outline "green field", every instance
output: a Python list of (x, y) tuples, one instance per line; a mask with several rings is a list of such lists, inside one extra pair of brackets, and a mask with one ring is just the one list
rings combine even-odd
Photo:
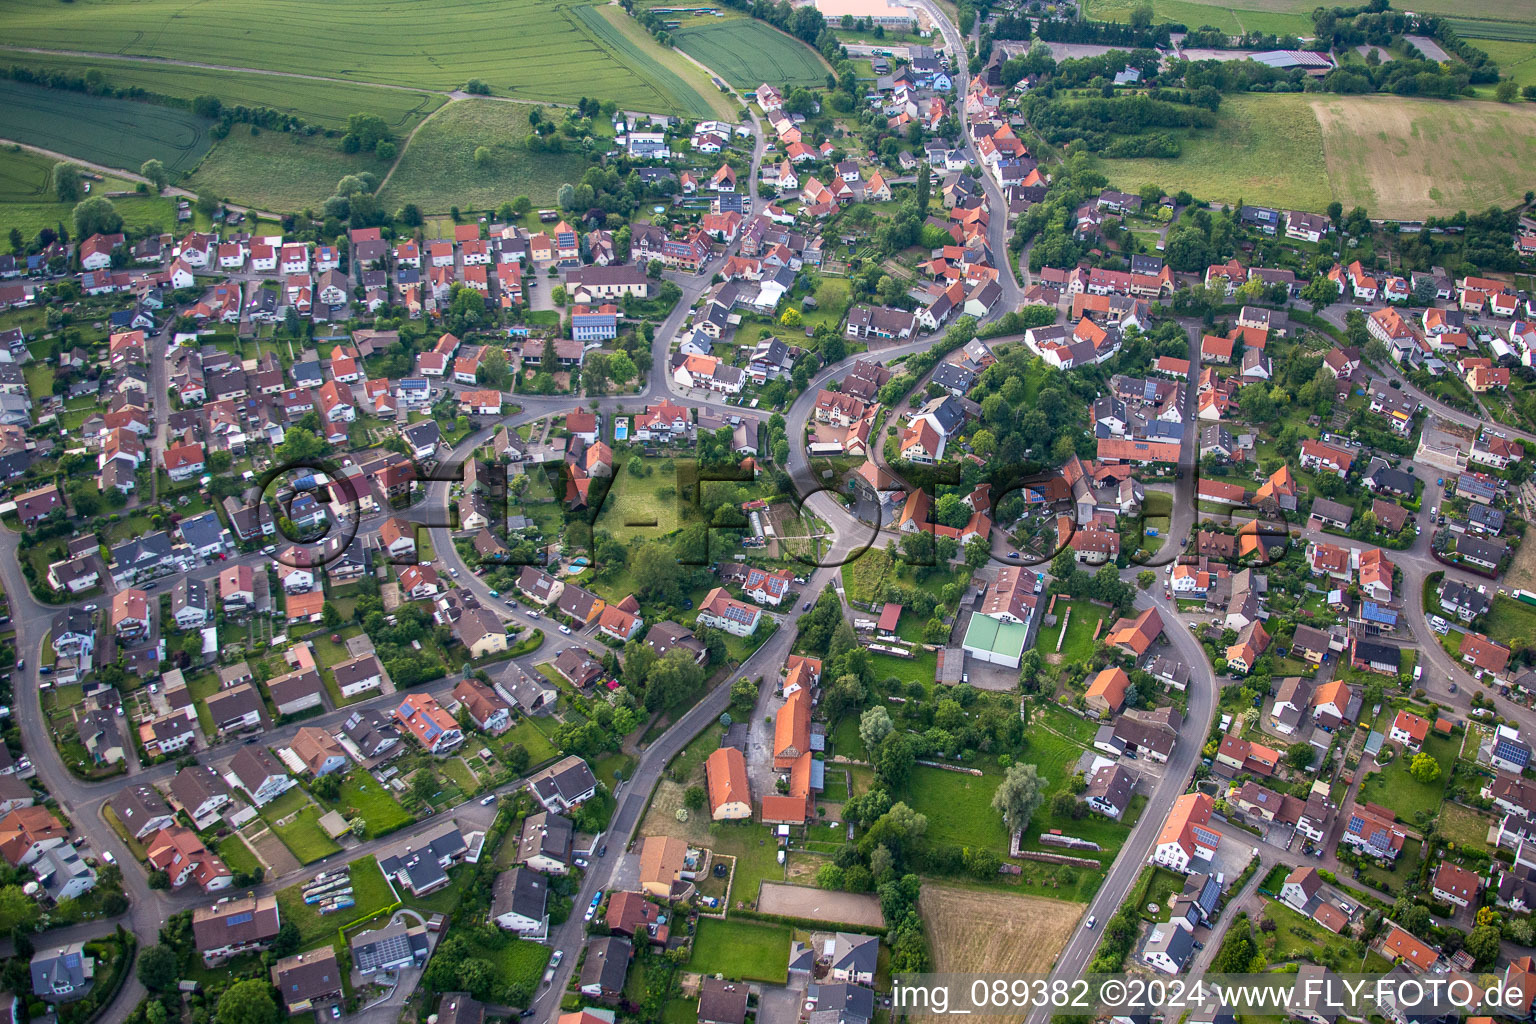
[(233, 834), (217, 845), (214, 851), (233, 872), (249, 874), (261, 869), (262, 864), (255, 854), (238, 834)]
[(750, 91), (766, 81), (779, 87), (824, 85), (828, 68), (817, 53), (800, 41), (757, 19), (738, 18), (676, 30), (673, 35), (676, 45), (686, 53), (712, 69), (734, 87)]
[(207, 63), (446, 91), (459, 88), (471, 77), (485, 81), (497, 95), (540, 101), (573, 102), (584, 95), (613, 100), (634, 109), (687, 114), (703, 97), (681, 103), (676, 86), (653, 79), (654, 69), (633, 50), (596, 34), (576, 11), (585, 4), (577, 0), (496, 2), (492, 0), (449, 0), (443, 3), (369, 3), (362, 0), (336, 0), (323, 4), (286, 0), (250, 5), (231, 0), (213, 0), (190, 6), (178, 0), (91, 0), (61, 5), (52, 0), (15, 0), (0, 17), (0, 35), (12, 46), (182, 59), (192, 56)]
[(91, 71), (100, 71), (108, 85), (120, 88), (139, 88), (163, 96), (189, 100), (202, 95), (215, 95), (227, 106), (263, 106), (295, 115), (323, 129), (343, 129), (350, 114), (366, 111), (380, 115), (394, 130), (404, 133), (447, 100), (446, 94), (341, 82), (326, 82), (286, 76), (191, 67), (144, 60), (7, 52), (2, 56), (7, 65), (82, 76)]
[[(679, 110), (692, 117), (734, 119), (736, 107), (709, 79), (703, 71), (671, 49), (663, 46), (619, 6), (602, 5), (575, 7), (571, 10), (598, 45), (611, 52), (616, 60), (640, 71), (651, 84), (657, 95), (656, 106), (643, 108), (661, 111)], [(620, 99), (627, 109), (633, 109), (635, 105), (628, 97)]]
[(1518, 642), (1528, 645), (1536, 640), (1536, 608), (1525, 604), (1505, 595), (1495, 595), (1493, 603), (1485, 624), (1486, 634), (1489, 638), (1507, 645)]
[[(1038, 630), (1035, 648), (1045, 658), (1057, 653), (1057, 644), (1064, 627), (1067, 636), (1060, 646), (1061, 664), (1069, 664), (1089, 661), (1097, 644), (1094, 635), (1100, 621), (1110, 619), (1112, 614), (1109, 609), (1086, 600), (1070, 601), (1058, 598), (1055, 603), (1056, 626), (1043, 626)], [(1099, 630), (1100, 640), (1113, 622), (1105, 622), (1103, 629)], [(1066, 617), (1068, 608), (1072, 609), (1070, 618)]]
[[(1205, 3), (1200, 0), (1153, 0), (1154, 16), (1157, 21), (1171, 21), (1184, 24), (1190, 28), (1211, 26), (1235, 35), (1250, 31), (1260, 31), (1281, 34), (1311, 35), (1310, 6), (1298, 0), (1248, 0), (1241, 4)], [(1139, 5), (1138, 0), (1090, 0), (1085, 6), (1085, 16), (1099, 20), (1130, 21), (1131, 12)]]
[(918, 765), (913, 769), (906, 802), (915, 810), (928, 816), (929, 822), (927, 837), (930, 842), (941, 845), (980, 847), (1005, 856), (1008, 848), (1007, 834), (1000, 815), (989, 806), (1001, 779), (995, 775), (976, 776)]
[(1360, 786), (1358, 799), (1381, 805), (1395, 811), (1401, 821), (1416, 825), (1416, 815), (1421, 813), (1433, 815), (1439, 811), (1457, 749), (1457, 740), (1433, 734), (1424, 739), (1422, 751), (1430, 754), (1439, 762), (1442, 772), (1439, 778), (1431, 783), (1418, 782), (1409, 772), (1409, 764), (1415, 755), (1402, 749), (1393, 761), (1367, 778)]
[(382, 179), (389, 165), (369, 155), (350, 155), (342, 152), (336, 139), (266, 131), (253, 135), (249, 126), (236, 125), (228, 137), (218, 143), (184, 184), (188, 188), (275, 212), (293, 212), (312, 207), (318, 209), (335, 191), (336, 183), (345, 175), (368, 171)]
[(315, 806), (307, 806), (286, 824), (273, 826), (273, 830), (301, 863), (309, 864), (340, 851), (341, 847), (327, 836), (319, 823), (320, 811)]
[(1259, 202), (1286, 208), (1322, 211), (1331, 200), (1367, 207), (1375, 216), (1412, 218), (1515, 203), (1529, 185), (1528, 168), (1536, 157), (1536, 105), (1435, 101), (1386, 96), (1246, 95), (1225, 98), (1215, 130), (1186, 137), (1181, 155), (1175, 160), (1142, 159), (1102, 161), (1102, 167), (1116, 188), (1135, 190), (1148, 183), (1181, 187), (1210, 200)]
[[(19, 228), (28, 240), (44, 227), (54, 227), (61, 221), (69, 223), (74, 204), (57, 202), (50, 184), (54, 159), (14, 147), (0, 148), (0, 226)], [(148, 196), (131, 196), (113, 200), (127, 227), (135, 229), (156, 225), (167, 231), (174, 227), (175, 212), (171, 200)], [(114, 191), (130, 187), (126, 182), (109, 181), (96, 188)]]
[(350, 875), (355, 903), (353, 907), (324, 916), (303, 901), (303, 891), (309, 881), (278, 891), (279, 908), (283, 919), (294, 921), (300, 931), (301, 947), (307, 949), (335, 938), (337, 928), (346, 923), (363, 919), (396, 902), (395, 895), (373, 856), (366, 856), (351, 863)]
[(356, 815), (360, 815), (366, 820), (365, 839), (372, 839), (392, 832), (413, 821), (413, 817), (365, 771), (354, 771), (344, 780), (339, 798), (333, 807), (349, 820)]
[(172, 172), (193, 168), (210, 146), (209, 121), (177, 108), (57, 90), (11, 81), (0, 81), (0, 136), (109, 166), (136, 169), (147, 159), (158, 158)]
[[(491, 208), (518, 195), (528, 195), (536, 205), (552, 201), (561, 183), (579, 181), (587, 162), (578, 154), (530, 154), (523, 143), (529, 133), (528, 107), (489, 100), (467, 100), (449, 105), (422, 124), (379, 194), (388, 210), (408, 202), (419, 204), (424, 213), (442, 213), (454, 204), (468, 209)], [(493, 155), (488, 165), (480, 166), (475, 159), (476, 148), (488, 147)], [(329, 180), (324, 187), (333, 188), (335, 181)]]
[(706, 918), (699, 921), (688, 970), (707, 975), (718, 973), (730, 979), (763, 981), (782, 985), (786, 979), (791, 937), (789, 926), (742, 921), (722, 921)]
[[(1496, 39), (1468, 39), (1470, 44), (1488, 53), (1491, 58), (1497, 62), (1502, 76), (1512, 79), (1521, 86), (1536, 84), (1536, 27), (1532, 27), (1529, 39), (1519, 42)], [(1476, 88), (1481, 98), (1492, 98), (1494, 86), (1481, 86)]]

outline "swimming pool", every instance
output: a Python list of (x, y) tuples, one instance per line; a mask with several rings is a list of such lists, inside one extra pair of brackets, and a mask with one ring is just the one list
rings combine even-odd
[(627, 418), (619, 418), (615, 420), (614, 435), (615, 441), (623, 441), (627, 439), (628, 433), (628, 422)]

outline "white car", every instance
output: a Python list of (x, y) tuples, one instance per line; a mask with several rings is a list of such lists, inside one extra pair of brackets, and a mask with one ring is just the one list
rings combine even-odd
[(1096, 916), (1090, 915), (1086, 922), (1086, 927), (1091, 930), (1095, 928), (1096, 924)]
[(572, 634), (570, 627), (564, 624), (560, 624), (558, 628), (560, 633), (568, 635)]

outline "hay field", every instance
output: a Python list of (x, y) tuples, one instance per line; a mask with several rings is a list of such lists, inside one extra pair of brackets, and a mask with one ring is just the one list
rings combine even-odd
[[(935, 973), (1029, 974), (1047, 973), (1079, 922), (1083, 905), (992, 889), (981, 890), (942, 885), (925, 878), (918, 905), (929, 936)], [(915, 1014), (910, 1019), (916, 1024), (934, 1024), (940, 1018)], [(1016, 1024), (1026, 1018), (1021, 1014), (1015, 1017), (991, 1017), (987, 1019)]]
[(1530, 188), (1530, 169), (1536, 161), (1536, 108), (1529, 104), (1436, 101), (1377, 96), (1315, 98), (1311, 105), (1322, 131), (1329, 179), (1336, 197), (1348, 207), (1359, 201), (1376, 216), (1408, 219), (1425, 215), (1508, 205)]
[[(452, 204), (468, 209), (489, 209), (518, 195), (528, 195), (537, 204), (552, 202), (561, 183), (578, 181), (588, 166), (580, 154), (531, 154), (524, 144), (530, 129), (527, 106), (490, 100), (462, 100), (449, 105), (421, 124), (380, 193), (381, 200), (390, 211), (405, 203), (417, 203), (424, 213), (445, 213)], [(480, 146), (491, 149), (492, 157), (483, 167), (473, 156)], [(334, 179), (324, 183), (333, 188)]]
[(256, 5), (233, 0), (209, 0), (189, 5), (180, 0), (81, 0), (63, 5), (55, 0), (11, 0), (0, 11), (0, 38), (12, 46), (195, 60), (240, 69), (253, 68), (441, 90), (459, 89), (470, 77), (485, 80), (497, 95), (533, 100), (571, 102), (583, 96), (611, 99), (634, 109), (687, 113), (647, 66), (590, 31), (574, 12), (585, 0), (444, 0), (428, 4), (413, 0), (266, 0)]
[(1116, 188), (1135, 190), (1148, 183), (1185, 188), (1205, 200), (1253, 203), (1320, 212), (1335, 198), (1347, 207), (1364, 204), (1373, 216), (1408, 219), (1512, 203), (1529, 187), (1529, 168), (1536, 159), (1536, 105), (1437, 101), (1387, 96), (1248, 95), (1226, 97), (1215, 130), (1187, 136), (1179, 159), (1104, 160), (1100, 164)]

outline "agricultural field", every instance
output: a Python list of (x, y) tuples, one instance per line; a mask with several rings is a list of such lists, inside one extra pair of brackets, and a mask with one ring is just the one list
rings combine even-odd
[(1336, 196), (1348, 207), (1360, 201), (1377, 217), (1409, 217), (1510, 205), (1530, 186), (1529, 169), (1536, 156), (1536, 109), (1529, 104), (1430, 101), (1391, 97), (1360, 96), (1320, 99), (1311, 104), (1322, 129), (1329, 176)]
[(583, 0), (496, 2), (492, 0), (448, 0), (444, 3), (379, 5), (359, 0), (338, 0), (322, 5), (286, 0), (254, 6), (231, 0), (212, 0), (189, 8), (179, 0), (111, 0), (62, 6), (47, 0), (17, 0), (0, 15), (0, 34), (13, 46), (179, 59), (194, 53), (200, 61), (243, 69), (259, 69), (445, 91), (459, 88), (472, 77), (484, 80), (497, 95), (537, 101), (573, 102), (584, 95), (613, 100), (630, 108), (677, 114), (694, 112), (703, 98), (657, 78), (655, 66), (634, 47), (597, 32), (582, 14)]
[[(527, 107), (490, 100), (466, 100), (451, 104), (421, 124), (380, 191), (381, 200), (390, 211), (405, 203), (416, 203), (424, 213), (443, 213), (453, 204), (468, 209), (492, 208), (519, 195), (528, 195), (536, 205), (552, 202), (561, 183), (578, 181), (587, 166), (584, 158), (576, 154), (531, 154), (524, 146), (530, 130)], [(492, 157), (482, 166), (474, 157), (481, 146), (489, 149)], [(336, 179), (325, 179), (324, 188), (333, 188)]]
[(709, 67), (737, 89), (750, 90), (764, 82), (792, 86), (812, 86), (824, 84), (829, 68), (816, 52), (800, 41), (759, 20), (748, 18), (735, 18), (676, 30), (673, 35), (676, 45), (686, 53)]
[[(1305, 36), (1312, 34), (1311, 6), (1301, 0), (1246, 0), (1239, 4), (1212, 2), (1208, 3), (1203, 0), (1153, 0), (1155, 21), (1171, 21), (1181, 23), (1191, 28), (1211, 26), (1233, 34), (1255, 31)], [(1089, 0), (1084, 6), (1086, 17), (1103, 20), (1129, 21), (1134, 10), (1141, 5), (1140, 0)]]
[[(925, 923), (933, 958), (933, 971), (1015, 975), (1047, 972), (1078, 924), (1083, 906), (1042, 897), (989, 889), (974, 889), (937, 883), (930, 879), (924, 881), (918, 907)], [(916, 1015), (909, 1018), (916, 1024), (931, 1024), (941, 1017)], [(1025, 1019), (1020, 1016), (992, 1018), (1014, 1024)]]
[(369, 171), (382, 179), (390, 165), (369, 154), (345, 154), (336, 139), (260, 130), (254, 135), (250, 126), (236, 125), (227, 138), (216, 144), (184, 184), (187, 188), (272, 212), (296, 212), (308, 208), (318, 209), (335, 191), (336, 184), (345, 175)]
[(177, 108), (57, 90), (11, 81), (0, 81), (0, 136), (108, 166), (136, 169), (147, 159), (158, 158), (173, 172), (193, 168), (210, 147), (209, 120)]
[(1116, 188), (1135, 190), (1148, 183), (1178, 186), (1213, 200), (1261, 202), (1285, 208), (1321, 211), (1335, 198), (1346, 206), (1364, 205), (1377, 217), (1413, 217), (1505, 205), (1522, 195), (1529, 183), (1525, 171), (1536, 156), (1536, 109), (1524, 104), (1428, 101), (1398, 97), (1273, 95), (1250, 95), (1226, 98), (1215, 131), (1187, 136), (1179, 159), (1104, 160), (1102, 166)]
[(389, 88), (345, 82), (316, 81), (303, 78), (193, 67), (129, 58), (116, 59), (16, 52), (6, 52), (3, 58), (8, 65), (81, 76), (93, 71), (100, 72), (107, 84), (120, 88), (138, 88), (163, 96), (188, 100), (203, 95), (215, 95), (226, 105), (263, 106), (295, 115), (319, 128), (341, 130), (352, 113), (369, 112), (381, 116), (394, 130), (404, 133), (448, 100), (441, 92)]
[[(70, 220), (73, 204), (57, 202), (50, 183), (54, 159), (14, 147), (0, 148), (0, 226), (18, 228), (26, 238), (33, 238), (40, 229)], [(112, 200), (128, 228), (139, 229), (152, 225), (170, 231), (175, 225), (175, 211), (171, 199), (133, 195)], [(108, 192), (131, 189), (131, 183), (109, 179), (96, 187)]]
[[(738, 114), (736, 105), (711, 82), (708, 74), (670, 48), (664, 47), (618, 5), (578, 7), (573, 12), (595, 39), (615, 52), (623, 62), (643, 71), (663, 100), (672, 104), (657, 110), (678, 110), (690, 116), (735, 120)], [(634, 109), (635, 104), (624, 98), (625, 109)]]

